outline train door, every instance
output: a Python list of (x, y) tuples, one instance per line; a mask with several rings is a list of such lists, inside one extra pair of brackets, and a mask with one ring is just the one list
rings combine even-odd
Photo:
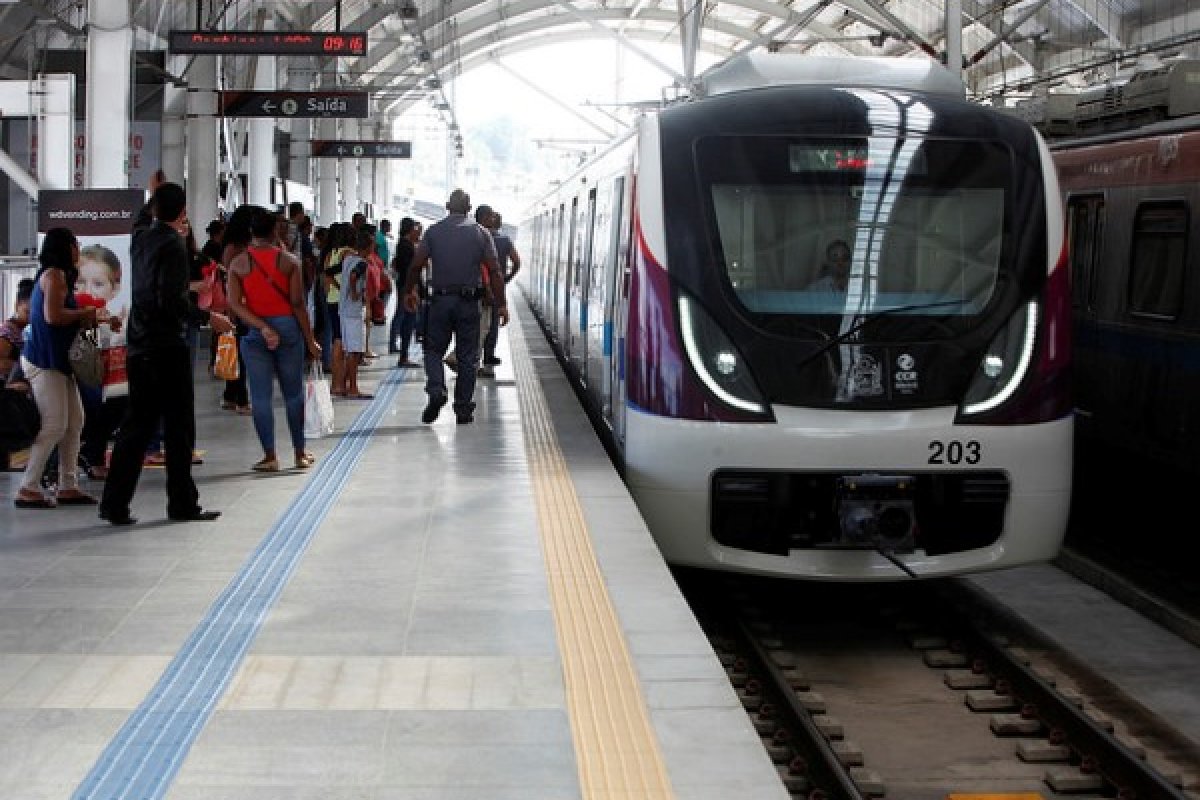
[(1177, 197), (1139, 202), (1133, 217), (1127, 292), (1129, 318), (1141, 341), (1135, 350), (1137, 357), (1130, 360), (1133, 382), (1125, 387), (1133, 391), (1123, 410), (1125, 423), (1139, 435), (1155, 458), (1167, 455), (1173, 460), (1192, 460), (1193, 456), (1185, 450), (1192, 436), (1188, 427), (1189, 408), (1194, 402), (1196, 388), (1189, 365), (1190, 338), (1183, 322), (1190, 210), (1188, 200)]
[(593, 230), (596, 210), (596, 188), (588, 192), (586, 206), (581, 209), (576, 230), (575, 259), (571, 283), (571, 318), (573, 322), (570, 333), (568, 352), (569, 361), (577, 370), (581, 381), (586, 387), (586, 374), (587, 354), (586, 350), (587, 298), (591, 263)]
[(578, 197), (571, 199), (570, 209), (564, 221), (565, 255), (561, 262), (562, 268), (557, 277), (557, 288), (559, 293), (555, 311), (557, 322), (558, 340), (564, 351), (569, 347), (571, 318), (570, 309), (572, 275), (576, 246), (575, 240), (579, 207)]
[(561, 299), (563, 295), (562, 286), (566, 260), (564, 254), (569, 238), (566, 232), (567, 226), (565, 205), (560, 205), (557, 212), (555, 230), (555, 245), (553, 265), (550, 275), (551, 282), (548, 293), (551, 301), (547, 309), (547, 323), (555, 339), (561, 339), (560, 316), (559, 311)]
[(588, 291), (587, 362), (588, 393), (604, 419), (611, 419), (611, 407), (609, 403), (610, 377), (609, 371), (612, 352), (612, 290), (617, 250), (615, 238), (618, 234), (618, 225), (613, 216), (619, 216), (620, 195), (624, 180), (618, 176), (598, 194), (591, 261), (592, 265)]
[(623, 182), (618, 195), (622, 198), (620, 210), (613, 216), (617, 223), (619, 240), (616, 262), (614, 269), (612, 324), (613, 354), (610, 364), (610, 406), (612, 410), (613, 436), (619, 452), (624, 452), (625, 439), (626, 389), (626, 333), (628, 325), (629, 301), (634, 242), (633, 231), (633, 209), (636, 203), (636, 163), (630, 175), (627, 195)]
[(1098, 329), (1097, 294), (1099, 288), (1105, 250), (1105, 195), (1101, 194), (1069, 195), (1067, 205), (1067, 236), (1074, 319), (1075, 359), (1080, 368), (1076, 371), (1075, 392), (1076, 413), (1082, 425), (1087, 426), (1095, 413), (1094, 403), (1104, 401), (1105, 393), (1102, 386), (1088, 385), (1099, 381), (1102, 370), (1096, 370), (1097, 351), (1094, 342), (1101, 335)]

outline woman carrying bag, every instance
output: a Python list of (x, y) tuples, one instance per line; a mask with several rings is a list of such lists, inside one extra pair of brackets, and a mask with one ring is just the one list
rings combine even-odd
[[(76, 471), (84, 421), (84, 411), (77, 383), (71, 368), (68, 353), (80, 327), (94, 327), (100, 323), (108, 323), (114, 331), (120, 329), (120, 320), (103, 307), (80, 308), (74, 293), (81, 249), (75, 236), (68, 228), (54, 228), (47, 232), (39, 254), (39, 269), (30, 303), (29, 339), (21, 354), (21, 367), (31, 385), (41, 419), (41, 427), (33, 444), (22, 482), (14, 501), (18, 508), (52, 508), (56, 505), (96, 505), (97, 499), (79, 490)], [(42, 492), (39, 484), (46, 464), (56, 446), (59, 450), (59, 488), (56, 501)]]
[(305, 349), (312, 359), (320, 359), (321, 349), (314, 339), (305, 306), (302, 270), (298, 260), (274, 244), (275, 216), (261, 207), (253, 214), (251, 224), (252, 240), (248, 248), (229, 263), (228, 300), (231, 309), (250, 329), (241, 344), (249, 387), (254, 425), (265, 456), (251, 468), (256, 471), (273, 472), (281, 469), (276, 452), (272, 398), (274, 376), (278, 377), (285, 404), (287, 421), (294, 452), (294, 467), (302, 469), (312, 466), (315, 457), (304, 448), (304, 365)]

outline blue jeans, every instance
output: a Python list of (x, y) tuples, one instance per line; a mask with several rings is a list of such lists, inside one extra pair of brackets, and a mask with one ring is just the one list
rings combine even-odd
[(280, 335), (280, 344), (273, 350), (268, 349), (260, 332), (254, 328), (242, 339), (242, 355), (245, 363), (254, 425), (264, 451), (272, 453), (275, 449), (273, 402), (273, 379), (278, 378), (285, 405), (287, 421), (293, 447), (297, 451), (304, 449), (304, 359), (306, 348), (299, 325), (293, 316), (265, 317), (265, 322)]

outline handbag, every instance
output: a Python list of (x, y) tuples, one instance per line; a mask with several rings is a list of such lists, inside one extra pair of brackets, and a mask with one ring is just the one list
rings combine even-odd
[(30, 392), (0, 386), (0, 449), (10, 452), (26, 448), (32, 444), (40, 429), (40, 413)]
[(211, 261), (203, 267), (202, 274), (203, 285), (197, 294), (197, 307), (201, 309), (224, 314), (228, 306), (225, 290), (222, 282), (218, 265)]
[(239, 369), (238, 348), (236, 336), (231, 332), (220, 333), (218, 338), (216, 356), (214, 361), (213, 374), (218, 379), (229, 381), (237, 380), (239, 376)]
[(310, 367), (308, 376), (305, 383), (304, 433), (306, 438), (314, 439), (332, 434), (334, 430), (335, 413), (329, 385), (325, 380), (319, 361), (314, 361)]
[(104, 360), (97, 333), (96, 328), (80, 328), (68, 349), (68, 362), (78, 382), (82, 385), (95, 388), (102, 386), (105, 373)]

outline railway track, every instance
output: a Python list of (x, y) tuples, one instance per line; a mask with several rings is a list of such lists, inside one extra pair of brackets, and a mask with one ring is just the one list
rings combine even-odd
[(1050, 797), (1192, 800), (1200, 796), (1184, 790), (1185, 768), (1198, 755), (1131, 709), (1104, 697), (1100, 681), (1083, 667), (1058, 658), (956, 581), (881, 586), (808, 584), (681, 571), (680, 581), (791, 794), (805, 798), (943, 798), (952, 794), (997, 793)]

